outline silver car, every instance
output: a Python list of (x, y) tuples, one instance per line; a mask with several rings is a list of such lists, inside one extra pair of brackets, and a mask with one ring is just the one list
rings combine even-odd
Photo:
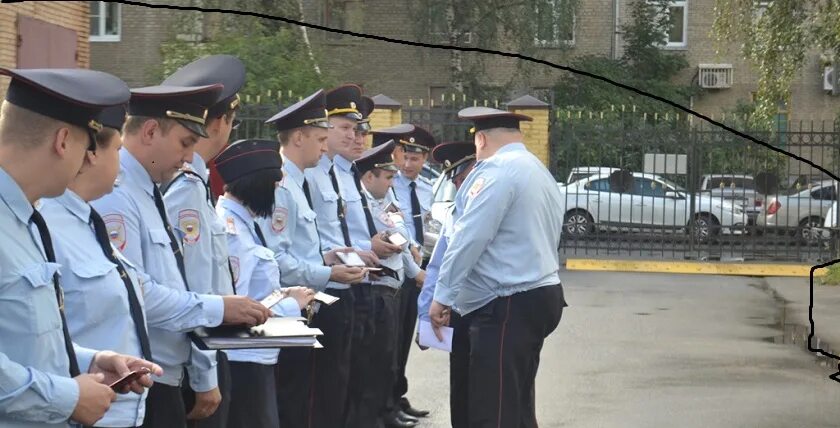
[(833, 180), (825, 180), (808, 184), (805, 188), (795, 187), (787, 191), (787, 194), (774, 196), (768, 199), (767, 203), (757, 219), (757, 225), (769, 229), (775, 229), (780, 233), (786, 233), (794, 235), (801, 241), (807, 243), (813, 243), (819, 240), (821, 233), (818, 229), (824, 226), (826, 217), (832, 204), (837, 198), (837, 185)]

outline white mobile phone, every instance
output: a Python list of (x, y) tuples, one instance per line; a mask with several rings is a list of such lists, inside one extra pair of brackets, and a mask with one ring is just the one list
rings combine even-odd
[(336, 254), (341, 261), (348, 266), (360, 267), (364, 267), (365, 265), (364, 261), (361, 258), (356, 252), (349, 252), (345, 253), (341, 252), (337, 252)]
[(408, 242), (406, 238), (401, 234), (398, 232), (393, 232), (386, 238), (393, 244), (401, 247), (402, 246)]

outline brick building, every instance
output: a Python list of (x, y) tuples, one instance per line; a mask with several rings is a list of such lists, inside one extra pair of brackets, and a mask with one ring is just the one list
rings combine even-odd
[[(310, 30), (310, 38), (323, 59), (321, 67), (340, 75), (342, 80), (360, 83), (368, 93), (383, 93), (405, 105), (411, 99), (438, 99), (442, 93), (449, 93), (449, 55), (448, 51), (407, 46)], [(677, 77), (678, 82), (706, 87), (692, 102), (692, 107), (705, 114), (718, 114), (735, 106), (739, 100), (749, 101), (756, 88), (756, 77), (736, 45), (718, 57), (714, 50), (715, 43), (710, 34), (715, 0), (672, 0), (670, 10), (678, 23), (668, 36), (669, 44), (664, 49), (684, 52), (691, 66)], [(92, 66), (118, 75), (134, 86), (154, 83), (151, 71), (160, 64), (160, 46), (169, 36), (170, 18), (182, 12), (125, 5), (107, 6), (108, 2), (89, 2), (114, 12), (119, 23), (116, 37), (91, 37)], [(615, 58), (622, 56), (621, 27), (629, 22), (628, 11), (632, 0), (581, 0), (571, 34), (555, 34), (555, 40), (543, 41), (534, 56), (561, 64), (578, 55), (603, 55)], [(394, 38), (413, 39), (414, 26), (408, 13), (410, 0), (303, 0), (306, 21), (319, 24)], [(809, 119), (833, 120), (837, 115), (840, 99), (824, 89), (824, 65), (820, 62), (819, 53), (815, 51), (806, 55), (807, 62), (793, 84), (791, 104), (780, 108), (780, 114), (790, 120)], [(528, 92), (541, 98), (563, 72), (540, 68), (502, 102)], [(518, 72), (514, 59), (500, 58), (487, 63), (488, 85), (502, 85)], [(550, 7), (564, 0), (540, 0)], [(465, 40), (465, 46), (476, 46), (477, 40)]]
[[(88, 2), (75, 1), (57, 2), (30, 2), (0, 5), (0, 66), (16, 68), (58, 67), (71, 68), (75, 67), (88, 68), (90, 62)], [(0, 88), (0, 97), (4, 94), (8, 79), (4, 76)]]

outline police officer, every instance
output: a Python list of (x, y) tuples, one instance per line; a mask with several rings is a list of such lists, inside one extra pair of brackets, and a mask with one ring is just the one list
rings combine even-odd
[(555, 181), (542, 163), (525, 148), (518, 123), (531, 117), (485, 107), (472, 107), (460, 111), (458, 117), (474, 121), (477, 164), (456, 195), (456, 217), (451, 238), (440, 269), (429, 314), (434, 328), (447, 324), (451, 307), (469, 319), (470, 358), (469, 369), (468, 416), (470, 426), (536, 426), (534, 385), (543, 341), (558, 325), (565, 303), (558, 273), (559, 265), (557, 253), (563, 221), (556, 215), (561, 205)]
[[(337, 248), (352, 247), (369, 266), (378, 265), (378, 258), (371, 250), (370, 234), (362, 209), (362, 203), (351, 168), (353, 160), (362, 154), (364, 147), (357, 144), (355, 138), (356, 123), (363, 118), (358, 109), (361, 102), (361, 89), (355, 85), (344, 85), (325, 93), (325, 107), (330, 125), (326, 142), (327, 150), (316, 167), (307, 169), (304, 176), (311, 187), (312, 198), (323, 250), (328, 251)], [(337, 427), (345, 424), (351, 368), (351, 347), (353, 336), (355, 316), (355, 297), (349, 285), (332, 281), (327, 284), (327, 292), (341, 299), (328, 307), (321, 306), (312, 323), (324, 332), (324, 340), (330, 340), (332, 347), (324, 343), (324, 348), (313, 352), (316, 371), (312, 385), (312, 401), (309, 408), (313, 409), (312, 426)], [(325, 339), (332, 334), (334, 339)]]
[[(468, 406), (469, 334), (468, 335), (469, 324), (457, 312), (450, 312), (449, 326), (453, 328), (452, 349), (449, 355), (450, 363), (450, 419), (453, 428), (469, 428), (468, 414), (467, 410)], [(444, 166), (442, 173), (446, 178), (452, 181), (456, 189), (459, 189), (475, 164), (475, 144), (466, 142), (451, 142), (438, 145), (432, 151), (433, 159)], [(427, 275), (418, 299), (418, 318), (430, 322), (429, 311), (435, 290), (435, 284), (443, 258), (451, 238), (455, 205), (453, 204), (447, 212), (439, 235), (426, 270)]]
[[(106, 108), (98, 119), (104, 128), (95, 135), (97, 151), (88, 151), (85, 165), (62, 196), (43, 200), (39, 210), (48, 224), (61, 225), (52, 232), (57, 261), (62, 265), (62, 281), (65, 292), (65, 305), (69, 329), (77, 344), (93, 348), (108, 348), (129, 355), (152, 359), (150, 343), (146, 328), (147, 324), (162, 329), (179, 332), (203, 326), (208, 322), (200, 299), (195, 294), (172, 289), (148, 280), (143, 272), (139, 272), (112, 245), (103, 219), (87, 202), (111, 192), (119, 169), (120, 131), (125, 118), (125, 106)], [(119, 427), (133, 427), (142, 425), (145, 413), (145, 394), (127, 394), (118, 397), (107, 414), (93, 426)]]
[[(169, 221), (176, 229), (182, 245), (187, 281), (195, 292), (206, 294), (232, 295), (233, 291), (224, 225), (218, 217), (212, 204), (213, 197), (208, 184), (209, 173), (207, 165), (228, 143), (237, 111), (240, 105), (239, 91), (244, 86), (246, 73), (244, 65), (238, 58), (228, 55), (212, 55), (197, 60), (181, 68), (167, 78), (161, 85), (174, 86), (196, 86), (220, 83), (224, 86), (217, 102), (208, 108), (206, 122), (207, 138), (200, 138), (196, 144), (192, 160), (184, 165), (181, 172), (177, 173), (164, 192), (164, 200), (169, 216)], [(199, 373), (191, 373), (192, 366), (188, 367), (187, 378), (183, 390), (188, 419), (198, 419), (194, 427), (224, 427), (230, 400), (230, 375), (225, 352), (203, 351), (211, 358), (217, 358), (218, 389), (198, 393), (191, 381)], [(217, 410), (214, 405), (221, 399)]]
[[(409, 231), (409, 237), (413, 244), (415, 257), (420, 258), (424, 241), (423, 220), (431, 208), (433, 196), (431, 183), (424, 177), (420, 173), (428, 158), (429, 153), (436, 143), (434, 138), (427, 130), (415, 125), (412, 132), (399, 136), (397, 140), (404, 153), (399, 174), (395, 177), (393, 186), (397, 198), (407, 214), (407, 224)], [(400, 316), (399, 314), (400, 335), (397, 349), (399, 370), (393, 397), (399, 408), (410, 416), (423, 417), (428, 415), (429, 411), (413, 408), (405, 395), (408, 390), (408, 382), (405, 371), (417, 320), (417, 298), (422, 284), (409, 278), (401, 293)], [(426, 259), (420, 266), (425, 267)]]
[[(220, 217), (225, 218), (226, 230), (237, 293), (262, 300), (281, 288), (280, 269), (272, 251), (267, 247), (265, 235), (255, 218), (270, 216), (274, 202), (274, 188), (276, 183), (282, 179), (282, 159), (279, 153), (279, 142), (263, 140), (239, 140), (226, 149), (214, 161), (225, 186), (225, 195), (218, 200), (217, 207)], [(279, 424), (274, 366), (277, 362), (279, 349), (229, 350), (232, 380), (232, 399), (228, 424), (233, 427), (276, 428)], [(314, 290), (302, 287), (290, 287), (283, 290), (286, 296), (271, 308), (275, 314), (281, 316), (299, 316), (300, 312), (314, 297)]]
[(383, 272), (378, 272), (369, 285), (370, 302), (370, 330), (363, 338), (363, 345), (354, 349), (354, 356), (366, 361), (361, 367), (362, 371), (359, 381), (365, 385), (357, 399), (357, 417), (348, 426), (361, 427), (377, 426), (386, 421), (391, 426), (414, 426), (419, 420), (391, 413), (386, 405), (391, 396), (397, 370), (396, 354), (399, 296), (405, 278), (420, 278), (421, 283), (425, 274), (416, 263), (409, 248), (408, 235), (403, 213), (396, 204), (391, 189), (391, 183), (398, 170), (392, 159), (392, 151), (395, 144), (393, 140), (388, 143), (369, 149), (355, 163), (377, 232), (388, 234), (394, 244), (401, 242), (402, 251), (380, 261)]
[[(34, 69), (24, 70), (0, 69), (0, 74), (11, 77), (5, 101), (0, 108), (0, 204), (0, 262), (4, 273), (0, 278), (0, 424), (6, 427), (67, 427), (68, 420), (91, 425), (103, 416), (115, 397), (108, 385), (130, 371), (145, 367), (157, 376), (163, 373), (159, 366), (137, 358), (108, 352), (98, 352), (72, 344), (64, 312), (63, 294), (57, 272), (61, 266), (57, 264), (50, 232), (42, 216), (32, 206), (39, 198), (60, 196), (82, 167), (87, 151), (96, 149), (93, 134), (103, 127), (96, 118), (104, 108), (125, 103), (130, 95), (124, 82), (106, 73), (87, 70)], [(130, 385), (130, 390), (139, 393), (152, 384), (150, 376), (144, 376)]]
[[(178, 290), (189, 290), (180, 245), (170, 225), (158, 183), (168, 179), (193, 157), (194, 145), (200, 137), (208, 138), (204, 120), (207, 107), (215, 104), (222, 89), (221, 84), (196, 87), (175, 87), (157, 86), (132, 90), (124, 132), (124, 146), (120, 152), (119, 186), (111, 193), (90, 203), (104, 218), (111, 240), (130, 262), (156, 282)], [(182, 426), (186, 417), (180, 386), (186, 364), (197, 366), (191, 381), (197, 391), (212, 391), (217, 388), (215, 360), (200, 352), (191, 352), (191, 342), (185, 334), (149, 327), (149, 333), (155, 360), (167, 371), (149, 392), (144, 426)], [(223, 321), (233, 323), (262, 324), (271, 313), (259, 303), (242, 296), (226, 296), (200, 295), (208, 315), (208, 325), (217, 325)]]
[[(325, 108), (325, 96), (321, 89), (313, 94), (278, 113), (266, 121), (275, 127), (283, 160), (283, 180), (274, 191), (274, 208), (268, 216), (257, 220), (264, 234), (269, 249), (273, 250), (282, 275), (280, 280), (283, 287), (302, 285), (332, 294), (337, 292), (327, 289), (328, 283), (343, 284), (357, 283), (363, 279), (364, 271), (358, 267), (350, 267), (338, 264), (334, 252), (346, 249), (342, 246), (322, 255), (318, 224), (321, 220), (316, 214), (312, 201), (318, 194), (312, 192), (318, 189), (308, 181), (303, 171), (316, 167), (326, 149), (326, 141), (330, 124)], [(309, 408), (310, 382), (314, 373), (310, 370), (312, 350), (305, 348), (289, 348), (280, 353), (277, 366), (278, 384), (278, 406), (280, 413), (280, 426), (307, 426), (313, 412), (321, 412), (326, 410)], [(344, 338), (334, 335), (322, 336), (321, 340), (327, 348), (343, 342)]]

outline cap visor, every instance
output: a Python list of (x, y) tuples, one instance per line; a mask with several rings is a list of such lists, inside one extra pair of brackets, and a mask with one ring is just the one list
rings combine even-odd
[(174, 119), (179, 123), (186, 128), (200, 137), (205, 138), (209, 138), (205, 126), (191, 121), (180, 119)]

